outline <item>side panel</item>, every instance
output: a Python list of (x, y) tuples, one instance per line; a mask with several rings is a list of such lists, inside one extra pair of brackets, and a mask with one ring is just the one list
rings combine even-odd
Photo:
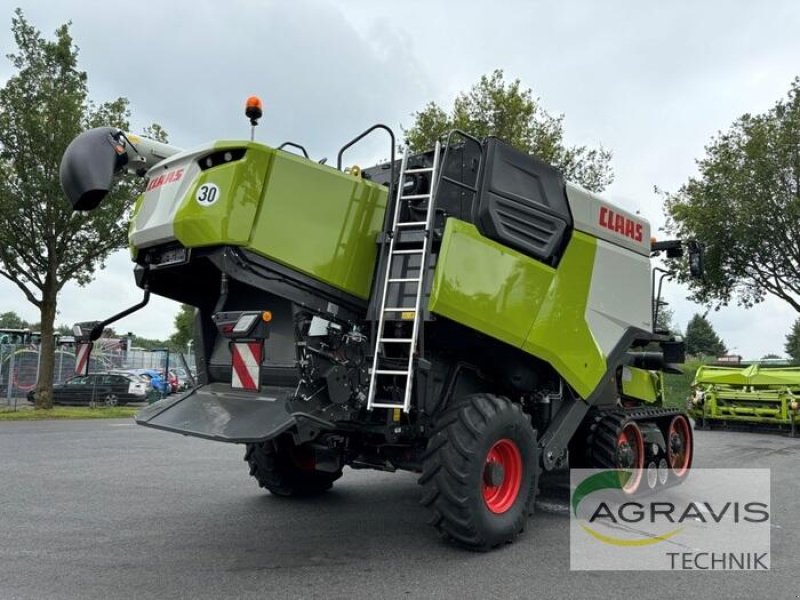
[(450, 218), (447, 222), (436, 267), (429, 305), (429, 310), (517, 347), (521, 347), (555, 276), (555, 269), (480, 235), (474, 225)]
[(597, 240), (594, 262), (591, 272), (591, 285), (585, 318), (603, 352), (608, 356), (615, 347), (626, 331), (631, 326), (647, 331), (652, 331), (652, 324), (650, 286), (650, 265), (649, 258), (602, 240)]
[(609, 203), (601, 197), (569, 182), (565, 188), (574, 221), (574, 227), (578, 230), (645, 256), (649, 256), (650, 248), (650, 225), (647, 220)]
[(587, 235), (575, 231), (557, 271), (556, 276), (529, 332), (523, 349), (550, 363), (578, 393), (581, 397), (586, 398), (596, 389), (607, 369), (606, 358), (585, 318), (596, 251), (596, 240)]
[(663, 385), (663, 376), (657, 373), (635, 367), (625, 366), (622, 370), (621, 382), (622, 386), (622, 393), (626, 396), (644, 401), (650, 403), (656, 402), (662, 394), (661, 392)]
[[(247, 246), (258, 208), (257, 199), (269, 174), (270, 167), (274, 160), (274, 152), (264, 147), (250, 146), (241, 160), (217, 166), (212, 169), (199, 172), (186, 192), (182, 204), (175, 217), (174, 227), (176, 239), (185, 247), (198, 247), (222, 245)], [(206, 184), (214, 184), (218, 189), (213, 203), (204, 205), (196, 200), (200, 187)]]
[(386, 189), (287, 153), (276, 153), (249, 245), (253, 250), (306, 274), (330, 283), (361, 298), (368, 298), (377, 254), (376, 237), (381, 228), (386, 205)]
[(429, 305), (429, 310), (524, 350), (550, 363), (582, 397), (587, 397), (597, 386), (606, 369), (605, 357), (595, 341), (585, 319), (586, 309), (595, 252), (595, 240), (579, 232), (574, 235), (557, 270), (482, 236), (473, 225), (451, 218), (447, 223), (437, 264)]

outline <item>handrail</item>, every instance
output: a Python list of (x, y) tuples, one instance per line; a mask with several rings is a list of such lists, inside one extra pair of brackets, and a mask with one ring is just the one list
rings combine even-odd
[(366, 130), (346, 144), (340, 149), (337, 155), (337, 169), (341, 171), (342, 169), (342, 157), (345, 151), (365, 137), (377, 129), (383, 129), (388, 133), (391, 139), (390, 168), (390, 180), (389, 187), (394, 184), (395, 162), (395, 147), (396, 145), (395, 136), (392, 130), (387, 126), (383, 124), (376, 124)]
[(304, 157), (308, 159), (309, 155), (305, 148), (301, 145), (297, 144), (293, 142), (287, 141), (280, 145), (277, 149), (282, 151), (286, 147), (293, 147), (302, 151)]

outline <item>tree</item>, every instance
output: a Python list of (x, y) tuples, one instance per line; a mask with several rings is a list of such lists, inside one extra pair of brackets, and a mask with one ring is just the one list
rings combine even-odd
[(790, 331), (786, 336), (785, 351), (791, 358), (794, 363), (800, 364), (800, 317), (794, 323)]
[(519, 78), (508, 84), (501, 69), (497, 69), (489, 75), (484, 75), (469, 91), (458, 94), (450, 114), (433, 101), (414, 114), (414, 125), (404, 132), (406, 141), (414, 151), (423, 151), (432, 148), (437, 140), (453, 129), (459, 129), (479, 138), (494, 135), (516, 147), (558, 167), (567, 179), (595, 192), (603, 191), (613, 180), (613, 172), (610, 166), (611, 152), (603, 148), (593, 149), (586, 146), (566, 146), (564, 140), (564, 115), (553, 116), (543, 109), (538, 98), (534, 98), (531, 88), (523, 89)]
[(670, 334), (674, 334), (678, 333), (678, 329), (674, 323), (674, 311), (663, 305), (659, 307), (654, 328), (655, 331), (669, 332)]
[(29, 324), (15, 312), (11, 311), (0, 314), (0, 328), (21, 329), (29, 328)]
[(189, 342), (193, 336), (193, 328), (195, 309), (193, 306), (182, 304), (180, 310), (176, 316), (174, 321), (176, 330), (169, 339), (169, 344), (172, 349), (178, 352), (185, 351)]
[(687, 354), (694, 355), (720, 356), (727, 353), (727, 349), (725, 345), (714, 330), (710, 322), (703, 316), (699, 314), (695, 314), (689, 322), (686, 329), (685, 343)]
[(701, 281), (683, 277), (693, 293), (693, 299), (702, 303), (725, 305), (734, 297), (739, 304), (750, 307), (770, 294), (780, 298), (800, 312), (800, 168), (800, 77), (792, 83), (786, 99), (780, 100), (764, 114), (756, 115), (745, 114), (736, 121), (727, 132), (718, 134), (706, 148), (706, 157), (698, 161), (699, 176), (690, 178), (675, 194), (665, 194), (665, 209), (668, 217), (667, 230), (682, 239), (696, 239), (708, 245), (705, 260), (706, 276)]
[(52, 40), (46, 39), (25, 18), (18, 8), (12, 20), (12, 31), (18, 52), (8, 55), (16, 71), (0, 90), (0, 255), (0, 275), (13, 282), (40, 312), (42, 337), (40, 375), (37, 385), (37, 407), (50, 407), (54, 360), (54, 327), (58, 293), (69, 280), (87, 284), (111, 251), (125, 246), (127, 209), (137, 183), (125, 179), (100, 207), (87, 215), (74, 213), (63, 196), (59, 183), (60, 159), (69, 142), (84, 129), (102, 124), (128, 129), (128, 100), (122, 98), (96, 105), (88, 99), (87, 75), (77, 67), (77, 50), (67, 24), (58, 27)]
[(167, 347), (168, 343), (162, 340), (151, 339), (147, 338), (143, 338), (133, 335), (131, 341), (131, 347), (141, 348), (145, 350), (153, 350)]
[(773, 353), (769, 353), (762, 356), (760, 360), (779, 360), (783, 358), (779, 355)]

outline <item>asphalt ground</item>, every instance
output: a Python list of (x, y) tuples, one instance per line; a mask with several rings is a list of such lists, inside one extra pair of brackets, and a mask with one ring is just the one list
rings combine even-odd
[(714, 431), (697, 431), (695, 467), (768, 467), (772, 469), (772, 569), (767, 572), (573, 572), (569, 570), (569, 522), (556, 497), (544, 497), (524, 536), (499, 550), (484, 554), (467, 552), (445, 544), (425, 522), (426, 514), (418, 504), (420, 489), (413, 474), (347, 470), (332, 492), (315, 500), (288, 500), (267, 495), (248, 477), (242, 447), (198, 440), (142, 428), (126, 420), (0, 422), (0, 600), (28, 599), (309, 598), (381, 599), (386, 598), (567, 598), (571, 599), (664, 598), (799, 598), (800, 586), (800, 440), (779, 435)]

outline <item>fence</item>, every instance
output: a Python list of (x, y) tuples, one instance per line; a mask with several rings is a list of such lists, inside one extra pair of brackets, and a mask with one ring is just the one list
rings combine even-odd
[[(14, 345), (0, 344), (0, 402), (5, 398), (7, 405), (24, 398), (35, 388), (41, 366), (40, 347), (33, 345)], [(183, 368), (185, 358), (190, 369), (194, 369), (193, 358), (164, 350), (147, 351), (134, 349), (129, 351), (115, 349), (111, 351), (96, 347), (92, 353), (89, 362), (89, 373), (93, 373), (119, 369), (151, 369), (163, 372), (168, 364), (170, 368)], [(72, 346), (61, 346), (56, 348), (54, 364), (54, 384), (60, 384), (75, 375), (75, 352)]]

